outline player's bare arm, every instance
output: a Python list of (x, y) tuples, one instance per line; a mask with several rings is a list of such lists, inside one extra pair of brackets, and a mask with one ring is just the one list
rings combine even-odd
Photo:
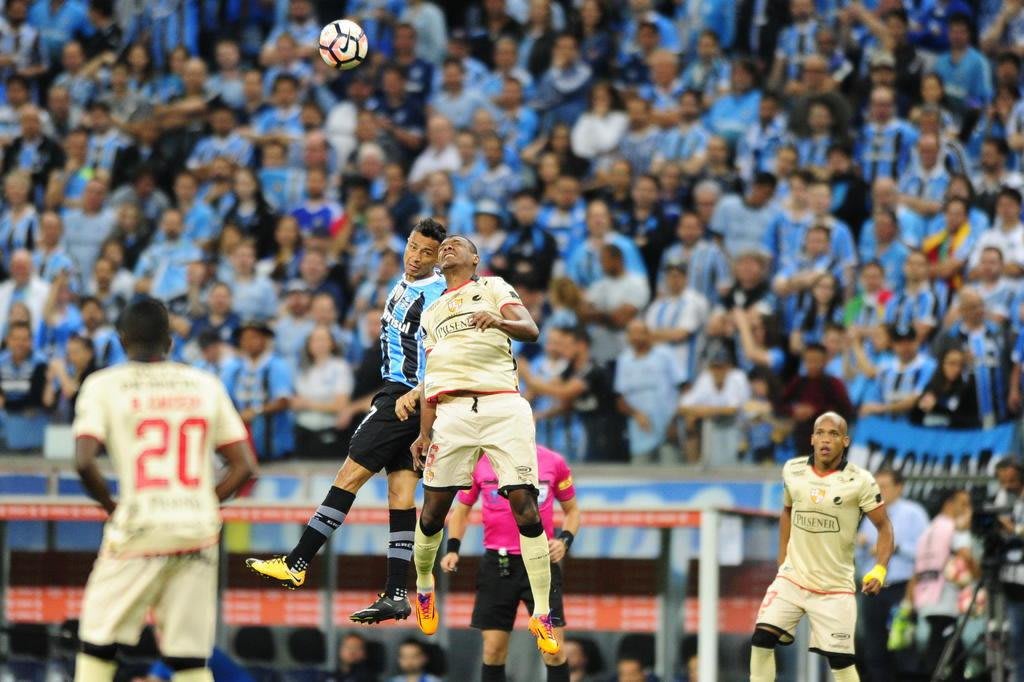
[(251, 478), (257, 474), (256, 460), (248, 441), (227, 444), (217, 450), (225, 460), (227, 468), (215, 489), (219, 501), (223, 502), (233, 495)]
[(489, 312), (483, 311), (472, 314), (471, 323), (478, 329), (482, 331), (491, 328), (496, 328), (515, 340), (529, 342), (535, 341), (539, 336), (539, 330), (528, 310), (523, 305), (505, 305), (501, 311), (501, 317)]
[(413, 458), (413, 463), (417, 470), (422, 469), (425, 462), (426, 454), (429, 449), (433, 427), (436, 417), (436, 404), (426, 400), (425, 388), (421, 391), (420, 420), (420, 434), (410, 447)]
[(780, 567), (786, 561), (787, 551), (792, 525), (792, 507), (784, 506), (780, 515), (779, 535), (780, 534), (777, 562)]
[(102, 444), (96, 438), (84, 436), (76, 439), (75, 457), (77, 472), (87, 493), (103, 507), (110, 515), (116, 510), (116, 503), (111, 496), (109, 488), (104, 477), (100, 471), (97, 463), (97, 459), (102, 449)]
[(558, 563), (565, 557), (572, 539), (579, 533), (581, 515), (576, 496), (560, 502), (560, 506), (563, 512), (563, 519), (560, 536), (549, 540), (549, 547), (550, 555), (552, 563)]
[(446, 553), (441, 561), (441, 568), (447, 573), (457, 572), (459, 560), (459, 547), (469, 522), (469, 516), (472, 506), (456, 500), (448, 521), (448, 541)]
[[(884, 505), (882, 505), (865, 514), (878, 531), (878, 539), (876, 547), (876, 567), (869, 572), (864, 578), (862, 592), (868, 595), (878, 594), (883, 586), (885, 575), (885, 570), (894, 551), (894, 534), (892, 525)], [(880, 566), (883, 571), (877, 571)]]

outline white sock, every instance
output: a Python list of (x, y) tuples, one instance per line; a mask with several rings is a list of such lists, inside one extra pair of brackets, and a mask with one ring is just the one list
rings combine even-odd
[(113, 661), (109, 661), (82, 653), (76, 655), (75, 675), (74, 682), (112, 682), (116, 671), (117, 664)]
[(750, 668), (750, 682), (775, 682), (776, 676), (775, 654), (774, 649), (753, 646), (751, 647)]
[(421, 530), (421, 525), (417, 522), (416, 526), (413, 553), (413, 560), (416, 570), (416, 584), (418, 592), (425, 593), (433, 591), (434, 587), (433, 571), (437, 553), (443, 537), (443, 529), (432, 536), (428, 536)]

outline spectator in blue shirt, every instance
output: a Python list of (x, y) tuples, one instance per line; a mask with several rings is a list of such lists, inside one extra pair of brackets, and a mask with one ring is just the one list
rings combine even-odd
[(556, 39), (552, 55), (551, 67), (541, 76), (537, 89), (536, 99), (533, 104), (534, 108), (544, 112), (542, 128), (549, 131), (556, 123), (564, 123), (570, 125), (586, 110), (588, 89), (591, 83), (592, 71), (589, 65), (580, 58), (578, 40), (571, 34), (562, 34)]
[(640, 85), (637, 91), (638, 95), (651, 103), (654, 123), (662, 128), (671, 127), (678, 119), (679, 98), (686, 89), (679, 75), (679, 60), (676, 54), (665, 49), (658, 49), (651, 54), (648, 59), (650, 69), (651, 83)]
[(991, 68), (986, 58), (970, 44), (971, 36), (971, 28), (969, 16), (962, 14), (957, 14), (950, 17), (948, 25), (949, 50), (940, 56), (935, 63), (934, 70), (943, 80), (947, 94), (957, 105), (973, 109), (980, 109), (989, 103), (993, 95), (993, 86)]
[[(703, 30), (696, 43), (696, 59), (690, 62), (681, 76), (682, 86), (685, 90), (695, 90), (701, 93), (704, 101), (709, 105), (719, 96), (729, 91), (731, 68), (729, 63), (721, 54), (719, 36), (712, 30)], [(688, 5), (714, 6), (721, 4), (710, 0), (692, 0)]]
[(256, 273), (256, 248), (253, 240), (245, 240), (237, 244), (231, 254), (232, 276), (230, 283), (233, 296), (233, 309), (241, 319), (267, 321), (277, 314), (277, 293), (272, 283), (266, 276)]
[(136, 292), (149, 295), (164, 301), (169, 300), (184, 293), (187, 289), (187, 271), (190, 263), (202, 260), (202, 252), (197, 246), (183, 237), (184, 225), (183, 216), (180, 210), (171, 208), (165, 211), (160, 221), (160, 234), (162, 238), (149, 246), (141, 255), (135, 269), (136, 285)]
[(252, 126), (258, 145), (273, 139), (287, 145), (299, 140), (304, 132), (300, 118), (301, 109), (299, 105), (299, 81), (288, 72), (278, 75), (272, 86), (270, 101), (273, 105), (255, 115)]
[(734, 194), (723, 197), (716, 206), (710, 224), (711, 232), (723, 238), (723, 245), (728, 254), (733, 257), (750, 250), (761, 251), (770, 225), (777, 214), (777, 210), (770, 203), (777, 184), (775, 177), (768, 173), (759, 173), (755, 177), (750, 190), (744, 198)]
[(294, 421), (290, 406), (290, 400), (294, 393), (292, 373), (287, 362), (272, 352), (273, 330), (264, 322), (246, 322), (239, 328), (238, 341), (240, 356), (238, 361), (225, 370), (223, 378), (228, 392), (251, 434), (257, 455), (262, 460), (287, 457), (294, 449)]
[[(73, 40), (63, 45), (59, 60), (62, 70), (52, 84), (67, 88), (73, 104), (83, 109), (89, 106), (95, 96), (96, 88), (94, 81), (82, 71), (86, 65), (84, 52), (81, 43)], [(39, 0), (40, 4), (47, 0)]]
[(909, 167), (900, 180), (901, 203), (926, 220), (932, 218), (942, 210), (942, 203), (950, 182), (950, 176), (939, 157), (940, 143), (938, 136), (931, 134), (922, 134), (917, 141), (917, 159)]
[(192, 171), (182, 170), (175, 178), (174, 185), (175, 205), (182, 215), (184, 222), (184, 238), (193, 243), (202, 247), (216, 239), (220, 232), (220, 219), (210, 206), (197, 198), (199, 188), (197, 176)]
[(731, 74), (731, 91), (718, 98), (711, 107), (706, 116), (706, 123), (713, 132), (726, 138), (730, 143), (734, 143), (757, 119), (761, 92), (756, 88), (757, 68), (753, 62), (743, 59), (734, 61)]
[(5, 338), (5, 350), (0, 353), (0, 419), (9, 413), (17, 414), (41, 408), (43, 392), (46, 381), (47, 369), (44, 358), (33, 350), (31, 327), (25, 322), (12, 322), (7, 330)]
[(814, 13), (815, 8), (813, 0), (790, 0), (791, 23), (779, 33), (775, 56), (769, 81), (774, 87), (781, 88), (786, 82), (799, 81), (804, 58), (816, 52), (817, 45), (815, 40), (819, 25)]
[(92, 35), (94, 29), (88, 19), (85, 3), (78, 0), (36, 0), (32, 5), (28, 15), (28, 22), (40, 32), (43, 48), (50, 63), (59, 63), (62, 50), (71, 40), (78, 38), (86, 38)]
[(464, 128), (469, 126), (474, 112), (479, 108), (491, 106), (483, 93), (476, 89), (466, 87), (466, 72), (462, 61), (454, 57), (449, 57), (444, 60), (441, 72), (442, 76), (439, 90), (434, 93), (430, 101), (430, 106), (434, 112), (443, 116), (452, 122), (456, 128)]
[(884, 176), (898, 178), (908, 166), (913, 146), (917, 138), (917, 132), (910, 124), (896, 116), (896, 93), (891, 87), (879, 86), (871, 90), (868, 111), (868, 119), (860, 132), (857, 155), (865, 182), (872, 183), (877, 177)]
[(100, 300), (94, 297), (86, 297), (81, 299), (78, 306), (81, 318), (81, 327), (76, 331), (78, 335), (92, 341), (94, 349), (95, 366), (100, 369), (126, 361), (127, 357), (120, 341), (117, 331), (108, 322), (106, 312)]
[(306, 173), (306, 200), (297, 208), (290, 212), (295, 218), (303, 234), (314, 233), (325, 233), (330, 234), (334, 229), (335, 223), (341, 218), (344, 213), (342, 206), (337, 202), (327, 199), (325, 195), (328, 189), (326, 172), (319, 168), (309, 168)]
[(226, 104), (214, 104), (210, 107), (208, 120), (211, 134), (199, 140), (188, 159), (187, 167), (201, 177), (206, 177), (211, 163), (216, 157), (226, 157), (239, 166), (249, 166), (253, 159), (254, 151), (252, 145), (237, 131), (238, 121), (232, 109)]

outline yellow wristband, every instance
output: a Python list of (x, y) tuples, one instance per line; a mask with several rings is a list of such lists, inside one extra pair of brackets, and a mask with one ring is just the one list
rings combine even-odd
[(862, 578), (862, 584), (865, 585), (873, 579), (877, 580), (880, 585), (884, 586), (887, 573), (887, 567), (877, 564)]

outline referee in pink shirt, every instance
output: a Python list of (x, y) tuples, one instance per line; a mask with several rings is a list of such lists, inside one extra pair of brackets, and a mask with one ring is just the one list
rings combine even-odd
[[(478, 499), (482, 499), (485, 554), (480, 564), (476, 596), (471, 625), (482, 631), (483, 647), (482, 682), (506, 682), (505, 663), (508, 655), (509, 637), (514, 625), (520, 602), (525, 603), (528, 612), (532, 614), (533, 606), (529, 581), (519, 550), (519, 530), (507, 499), (500, 495), (497, 478), (487, 458), (482, 456), (475, 466), (471, 488), (458, 493), (448, 525), (449, 538), (441, 566), (445, 572), (457, 571), (461, 541), (465, 533), (470, 511)], [(542, 523), (548, 539), (552, 563), (551, 578), (551, 618), (556, 638), (560, 645), (564, 640), (565, 621), (563, 604), (561, 562), (569, 550), (580, 525), (580, 515), (570, 470), (562, 455), (538, 445), (539, 489), (538, 505)], [(569, 682), (569, 672), (564, 650), (552, 655), (544, 653), (548, 682)], [(554, 533), (554, 502), (556, 498), (564, 511), (563, 526), (557, 537)]]

